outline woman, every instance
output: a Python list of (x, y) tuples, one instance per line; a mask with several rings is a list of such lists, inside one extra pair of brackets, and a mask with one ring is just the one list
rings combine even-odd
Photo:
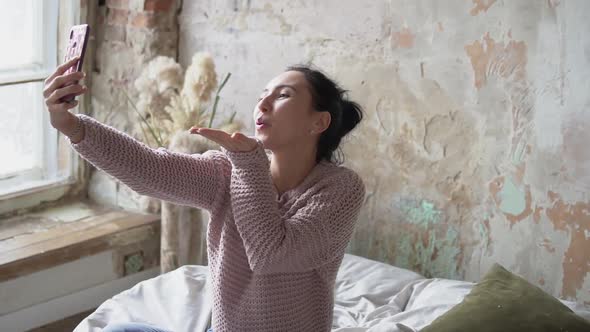
[[(125, 134), (83, 115), (74, 115), (67, 111), (77, 104), (60, 103), (60, 98), (68, 94), (82, 95), (87, 89), (76, 82), (84, 77), (82, 73), (64, 74), (75, 63), (76, 58), (58, 68), (47, 80), (44, 93), (52, 125), (69, 138), (75, 150), (92, 164), (120, 180), (139, 193), (180, 204), (206, 209), (211, 213), (206, 240), (213, 288), (212, 330), (216, 331), (330, 331), (332, 322), (335, 278), (354, 227), (365, 194), (363, 182), (355, 172), (335, 164), (334, 154), (342, 138), (360, 122), (363, 114), (359, 105), (344, 98), (345, 91), (320, 72), (306, 67), (291, 67), (268, 83), (254, 110), (256, 126), (255, 139), (239, 133), (230, 134), (214, 129), (192, 128), (191, 133), (201, 135), (218, 143), (222, 150), (193, 155), (177, 153), (162, 149), (152, 149)], [(104, 331), (160, 331), (146, 325), (119, 324), (108, 326)], [(265, 149), (272, 152), (270, 158), (265, 154)]]

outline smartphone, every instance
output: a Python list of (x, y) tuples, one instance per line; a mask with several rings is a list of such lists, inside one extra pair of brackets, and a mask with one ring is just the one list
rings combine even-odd
[[(89, 37), (90, 27), (86, 24), (73, 26), (70, 30), (68, 42), (64, 58), (64, 63), (72, 59), (72, 58), (79, 57), (79, 60), (76, 65), (69, 68), (65, 73), (65, 75), (78, 71), (82, 70), (84, 58)], [(61, 101), (66, 102), (71, 102), (75, 99), (75, 95), (67, 95), (63, 97), (62, 96)]]

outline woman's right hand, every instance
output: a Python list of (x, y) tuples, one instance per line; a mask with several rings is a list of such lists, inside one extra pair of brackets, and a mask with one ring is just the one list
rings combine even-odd
[(58, 130), (68, 136), (77, 133), (78, 120), (69, 110), (77, 106), (79, 101), (66, 102), (61, 99), (65, 96), (71, 95), (78, 96), (84, 94), (87, 90), (86, 86), (79, 84), (79, 81), (86, 75), (82, 72), (76, 72), (65, 74), (68, 69), (77, 64), (79, 58), (74, 58), (59, 66), (45, 81), (43, 95), (45, 99), (45, 103), (50, 114), (51, 125)]

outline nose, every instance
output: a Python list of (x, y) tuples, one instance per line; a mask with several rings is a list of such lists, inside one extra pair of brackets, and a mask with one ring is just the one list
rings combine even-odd
[(265, 96), (259, 101), (258, 105), (258, 109), (263, 113), (264, 113), (270, 110), (271, 108), (269, 100), (269, 96)]

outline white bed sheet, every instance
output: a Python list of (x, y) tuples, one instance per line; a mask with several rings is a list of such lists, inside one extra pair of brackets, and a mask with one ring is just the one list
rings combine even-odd
[[(470, 292), (475, 284), (470, 282), (445, 279), (427, 279), (410, 271), (352, 255), (347, 255), (339, 272), (336, 287), (336, 299), (333, 332), (404, 332), (417, 331), (429, 325), (435, 319), (462, 301), (466, 295)], [(567, 306), (579, 315), (590, 321), (590, 309), (574, 302), (560, 300)]]
[(116, 295), (102, 304), (91, 314), (82, 321), (73, 331), (78, 332), (98, 332), (109, 323), (136, 322), (149, 324), (173, 331), (206, 331), (210, 318), (212, 306), (210, 296), (210, 290), (208, 281), (208, 266), (187, 265), (170, 272), (141, 282), (129, 289)]
[[(332, 332), (399, 332), (418, 331), (429, 324), (435, 319), (463, 300), (475, 284), (469, 282), (441, 279), (427, 279), (414, 272), (364, 258), (346, 254), (338, 274), (336, 284), (334, 316)], [(209, 285), (207, 281), (208, 269), (204, 266), (184, 266), (176, 270), (142, 282), (104, 302), (101, 306), (78, 325), (74, 332), (98, 332), (109, 322), (141, 322), (151, 324), (177, 332), (185, 332), (206, 331), (211, 315), (211, 297)], [(582, 305), (574, 302), (562, 301), (575, 312), (590, 321), (590, 310)]]

